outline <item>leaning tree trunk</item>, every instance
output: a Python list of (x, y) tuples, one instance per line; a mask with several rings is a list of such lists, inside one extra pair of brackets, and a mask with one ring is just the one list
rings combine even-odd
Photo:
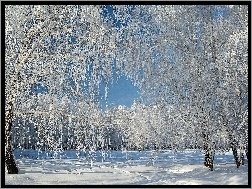
[(14, 159), (13, 151), (11, 145), (11, 131), (13, 115), (13, 104), (14, 103), (11, 102), (7, 103), (7, 105), (8, 107), (5, 113), (5, 163), (7, 167), (8, 173), (11, 174), (18, 174), (18, 169), (16, 163)]
[(232, 148), (233, 154), (237, 167), (238, 169), (240, 165), (239, 156), (238, 155), (236, 146), (233, 146)]
[(232, 149), (233, 154), (235, 161), (235, 162), (237, 166), (238, 169), (240, 165), (239, 155), (238, 157), (237, 147), (238, 145), (237, 146), (237, 141), (236, 140), (232, 134), (229, 134), (229, 138), (231, 142), (230, 144)]

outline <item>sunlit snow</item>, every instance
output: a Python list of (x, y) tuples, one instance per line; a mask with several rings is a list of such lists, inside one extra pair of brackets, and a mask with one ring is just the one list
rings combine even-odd
[(118, 151), (106, 151), (106, 158), (102, 163), (102, 151), (95, 152), (92, 168), (87, 153), (83, 153), (78, 160), (76, 156), (76, 151), (66, 151), (56, 155), (57, 157), (42, 155), (35, 151), (31, 150), (15, 151), (20, 171), (19, 175), (11, 175), (5, 174), (6, 179), (4, 184), (11, 185), (121, 185), (125, 184), (130, 185), (203, 185), (248, 185), (248, 167), (247, 160), (241, 167), (236, 168), (233, 158), (232, 152), (218, 153), (215, 158), (214, 172), (203, 166), (204, 157), (202, 152), (194, 150), (189, 150), (174, 152), (169, 150), (157, 152), (154, 165), (150, 164), (152, 151), (130, 151), (126, 152)]

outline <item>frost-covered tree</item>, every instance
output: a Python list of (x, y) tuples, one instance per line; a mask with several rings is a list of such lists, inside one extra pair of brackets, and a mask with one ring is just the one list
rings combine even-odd
[[(219, 88), (219, 92), (221, 115), (223, 122), (227, 127), (226, 129), (228, 133), (229, 137), (229, 143), (231, 148), (233, 149), (234, 156), (238, 168), (240, 164), (240, 160), (238, 159), (237, 148), (247, 148), (248, 143), (247, 139), (248, 125), (248, 20), (247, 16), (248, 12), (248, 6), (231, 6), (230, 9), (233, 13), (230, 17), (229, 23), (223, 23), (228, 24), (232, 23), (231, 27), (232, 31), (228, 38), (226, 43), (222, 51), (223, 52), (222, 57), (220, 69), (221, 75), (220, 79), (221, 85)], [(221, 33), (224, 29), (223, 27)]]
[[(101, 77), (108, 78), (112, 67), (111, 63), (115, 53), (114, 49), (115, 45), (113, 40), (109, 37), (115, 36), (105, 30), (104, 22), (101, 17), (101, 8), (98, 6), (67, 6), (59, 5), (55, 6), (45, 5), (24, 5), (20, 6), (10, 5), (5, 5), (5, 148), (5, 161), (9, 173), (18, 173), (12, 153), (10, 137), (13, 119), (17, 111), (21, 117), (26, 113), (18, 110), (24, 110), (26, 106), (33, 113), (38, 111), (25, 102), (31, 98), (30, 89), (34, 84), (39, 84), (44, 87), (48, 95), (56, 96), (54, 98), (61, 98), (65, 95), (72, 98), (78, 98), (82, 95), (82, 91), (88, 65), (92, 62), (89, 86), (90, 98), (94, 98), (95, 90), (94, 86), (99, 84)], [(55, 110), (51, 110), (55, 113), (50, 115), (54, 117), (60, 116)], [(103, 62), (103, 68), (99, 62), (101, 58)], [(19, 103), (22, 108), (18, 107)], [(54, 102), (46, 102), (50, 104)], [(104, 57), (100, 58), (101, 54)], [(70, 114), (75, 114), (71, 111)]]
[[(184, 124), (187, 130), (196, 128), (196, 134), (202, 138), (201, 146), (205, 152), (205, 164), (212, 169), (211, 144), (216, 140), (237, 141), (238, 144), (239, 139), (234, 139), (241, 135), (240, 139), (246, 138), (247, 118), (247, 67), (248, 63), (247, 56), (247, 44), (248, 40), (247, 27), (247, 6), (212, 6), (150, 6), (149, 12), (156, 11), (153, 17), (160, 27), (160, 32), (158, 36), (162, 36), (163, 40), (159, 40), (156, 46), (151, 49), (156, 49), (156, 57), (153, 61), (149, 74), (145, 74), (143, 80), (143, 94), (150, 102), (154, 100), (162, 104), (163, 112), (167, 112), (168, 105), (172, 105), (180, 116), (173, 124), (180, 125), (180, 121), (191, 112), (186, 120)], [(229, 73), (229, 77), (225, 77), (225, 73)], [(234, 145), (233, 149), (238, 148), (237, 144)], [(219, 132), (219, 136), (215, 135)]]
[[(29, 132), (33, 137), (25, 136), (23, 143), (33, 146), (43, 146), (52, 150), (70, 148), (84, 149), (88, 146), (93, 149), (98, 146), (119, 149), (123, 143), (133, 148), (159, 148), (164, 145), (173, 149), (182, 148), (190, 146), (202, 148), (205, 153), (205, 164), (212, 169), (213, 159), (211, 152), (211, 145), (214, 141), (218, 147), (225, 147), (229, 142), (232, 146), (235, 157), (238, 163), (236, 150), (239, 144), (242, 148), (247, 145), (248, 115), (248, 74), (247, 70), (248, 64), (248, 7), (243, 5), (239, 6), (216, 6), (176, 5), (172, 6), (158, 5), (149, 6), (141, 5), (86, 6), (72, 5), (25, 5), (19, 6), (5, 5), (5, 161), (9, 174), (18, 172), (13, 156), (11, 145), (11, 131), (16, 138), (24, 136), (25, 131), (20, 132), (17, 136), (12, 127), (14, 123), (21, 130), (29, 127)], [(106, 82), (106, 99), (109, 79), (113, 79), (114, 70), (118, 78), (123, 73), (141, 90), (142, 98), (141, 103), (133, 105), (130, 109), (120, 108), (113, 108), (104, 113), (97, 104), (100, 82)], [(37, 129), (30, 130), (31, 126)]]

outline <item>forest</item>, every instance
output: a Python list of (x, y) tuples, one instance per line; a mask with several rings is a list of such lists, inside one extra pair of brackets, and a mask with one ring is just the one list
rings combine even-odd
[[(248, 53), (249, 45), (248, 20), (249, 14), (248, 5), (239, 5), (8, 5), (4, 5), (5, 29), (5, 141), (5, 164), (9, 174), (18, 173), (18, 167), (12, 152), (19, 149), (59, 152), (74, 150), (78, 153), (92, 150), (97, 151), (127, 151), (170, 150), (174, 152), (187, 149), (197, 149), (204, 152), (204, 164), (212, 171), (214, 162), (214, 151), (232, 151), (235, 166), (243, 165), (245, 157), (249, 155), (248, 102)], [(116, 82), (123, 74), (139, 89), (140, 95), (129, 108), (123, 105), (101, 108), (100, 98), (108, 99), (110, 81)], [(100, 86), (105, 83), (105, 95), (102, 96)]]

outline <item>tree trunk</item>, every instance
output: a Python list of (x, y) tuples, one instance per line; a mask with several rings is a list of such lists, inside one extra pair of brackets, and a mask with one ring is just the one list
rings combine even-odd
[(237, 168), (239, 168), (240, 164), (240, 162), (237, 151), (237, 147), (238, 145), (236, 140), (232, 134), (229, 134), (229, 139), (231, 142), (230, 141), (230, 145), (232, 149), (232, 150), (236, 165), (237, 165)]
[(7, 103), (7, 105), (8, 107), (5, 113), (5, 163), (7, 167), (8, 173), (11, 174), (18, 174), (18, 169), (16, 163), (14, 159), (13, 151), (11, 145), (11, 131), (13, 115), (13, 104), (14, 103), (11, 102)]
[(246, 155), (248, 161), (248, 146), (246, 146), (246, 153), (245, 151)]
[(233, 153), (234, 157), (237, 167), (238, 169), (240, 165), (240, 163), (238, 155), (237, 150), (234, 146), (233, 149)]
[(208, 135), (204, 133), (203, 132), (204, 143), (205, 159), (204, 165), (207, 167), (209, 167), (212, 172), (213, 170), (213, 161), (211, 152), (208, 142)]
[(244, 165), (245, 155), (245, 150), (243, 144), (240, 149), (240, 160), (242, 165)]
[(234, 157), (237, 167), (238, 169), (240, 165), (240, 163), (238, 155), (237, 150), (235, 145), (232, 145), (232, 149)]
[(244, 159), (245, 161), (244, 157), (244, 153), (241, 153), (241, 164), (244, 165)]

